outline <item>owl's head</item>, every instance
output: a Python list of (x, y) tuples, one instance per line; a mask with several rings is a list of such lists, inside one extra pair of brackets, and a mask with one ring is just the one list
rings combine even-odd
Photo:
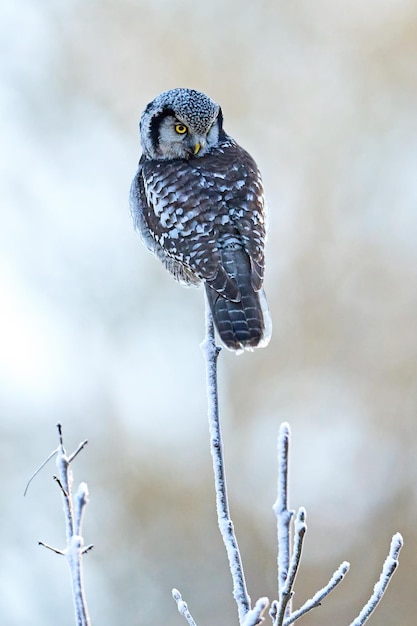
[(186, 159), (203, 156), (210, 148), (218, 143), (219, 138), (223, 132), (222, 126), (223, 120), (220, 106), (202, 92), (184, 88), (176, 88), (162, 93), (148, 104), (142, 115), (140, 123), (140, 136), (144, 155), (148, 158), (157, 159)]

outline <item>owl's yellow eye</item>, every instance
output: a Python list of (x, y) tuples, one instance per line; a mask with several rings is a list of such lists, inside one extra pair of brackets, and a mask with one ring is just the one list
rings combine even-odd
[(175, 131), (179, 134), (185, 134), (187, 131), (187, 127), (183, 124), (180, 123), (175, 125)]

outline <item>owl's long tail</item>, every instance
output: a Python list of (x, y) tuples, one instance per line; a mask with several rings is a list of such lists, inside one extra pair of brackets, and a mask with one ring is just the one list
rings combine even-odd
[(207, 297), (213, 317), (215, 326), (222, 341), (228, 349), (238, 352), (266, 346), (269, 342), (271, 334), (271, 322), (264, 292), (262, 288), (258, 291), (254, 289), (251, 279), (251, 273), (249, 257), (242, 248), (222, 249), (222, 264), (228, 275), (233, 280), (239, 291), (240, 297), (236, 300), (227, 299), (226, 295), (221, 295), (207, 283), (205, 285)]

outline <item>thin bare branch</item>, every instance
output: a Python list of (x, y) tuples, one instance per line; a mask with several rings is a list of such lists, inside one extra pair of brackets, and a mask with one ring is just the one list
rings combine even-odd
[(74, 499), (74, 534), (78, 535), (81, 534), (83, 514), (88, 500), (88, 488), (86, 483), (82, 482), (79, 486)]
[[(282, 592), (285, 587), (287, 579), (290, 560), (290, 526), (294, 511), (288, 509), (288, 476), (289, 458), (290, 428), (287, 422), (283, 422), (280, 427), (278, 439), (278, 461), (279, 465), (278, 472), (277, 500), (273, 506), (277, 519), (277, 531), (278, 553), (277, 561), (278, 571), (278, 598), (282, 598)], [(292, 608), (289, 598), (286, 608), (287, 615)]]
[(244, 621), (241, 626), (256, 626), (264, 621), (263, 614), (269, 603), (268, 598), (262, 597), (256, 602), (254, 607), (246, 614)]
[(88, 615), (87, 604), (84, 590), (82, 564), (82, 556), (84, 552), (83, 538), (79, 535), (73, 535), (66, 551), (66, 556), (69, 566), (71, 575), (74, 607), (77, 626), (90, 626), (90, 620)]
[(350, 564), (344, 561), (334, 573), (326, 586), (317, 592), (312, 598), (308, 600), (297, 610), (292, 613), (288, 618), (284, 620), (284, 626), (289, 626), (311, 610), (319, 606), (325, 597), (342, 581), (349, 570)]
[(276, 622), (276, 621), (278, 610), (278, 602), (279, 601), (275, 600), (273, 601), (272, 601), (269, 612), (269, 614), (274, 625)]
[(65, 556), (65, 552), (55, 548), (50, 545), (45, 543), (46, 542), (38, 541), (38, 545), (40, 545), (52, 551), (57, 554), (64, 556)]
[(57, 424), (59, 440), (59, 446), (33, 475), (32, 479), (52, 456), (57, 455), (56, 462), (58, 473), (54, 478), (60, 488), (64, 507), (66, 530), (66, 546), (65, 550), (59, 550), (39, 540), (39, 544), (58, 554), (65, 556), (70, 569), (75, 616), (77, 626), (90, 626), (90, 621), (84, 591), (82, 571), (82, 555), (91, 550), (92, 545), (84, 546), (84, 541), (82, 535), (82, 527), (83, 513), (88, 500), (88, 489), (86, 483), (81, 483), (74, 498), (72, 494), (73, 477), (70, 467), (70, 463), (83, 448), (87, 442), (81, 443), (73, 454), (68, 457), (63, 444), (62, 424)]
[(58, 431), (59, 441), (60, 446), (63, 448), (63, 434), (62, 425), (59, 421), (56, 425)]
[(46, 459), (42, 463), (35, 471), (32, 475), (28, 481), (24, 491), (24, 496), (26, 496), (29, 487), (32, 481), (43, 468), (58, 452), (58, 447), (57, 449), (50, 453)]
[(278, 599), (272, 602), (269, 614), (274, 626), (289, 626), (319, 604), (337, 585), (343, 579), (349, 568), (349, 564), (345, 562), (337, 569), (327, 585), (320, 590), (298, 610), (293, 612), (291, 604), (294, 593), (294, 587), (296, 578), (301, 561), (303, 543), (307, 527), (305, 522), (306, 518), (306, 512), (304, 508), (300, 508), (294, 521), (294, 538), (292, 552), (290, 546), (291, 522), (294, 512), (288, 508), (288, 469), (289, 459), (290, 429), (288, 423), (283, 423), (280, 428), (278, 440), (278, 453), (279, 469), (277, 499), (273, 507), (277, 520), (278, 550)]
[(63, 485), (60, 479), (60, 478), (55, 475), (54, 474), (53, 479), (58, 485), (64, 497), (68, 498), (68, 494)]
[(68, 463), (71, 463), (75, 458), (83, 449), (87, 444), (88, 442), (88, 440), (84, 440), (84, 441), (80, 443), (78, 447), (73, 454), (69, 456), (68, 461)]
[(380, 578), (375, 585), (371, 597), (355, 620), (349, 626), (362, 626), (369, 618), (381, 600), (396, 569), (398, 565), (398, 559), (400, 551), (403, 545), (403, 539), (400, 533), (396, 533), (392, 538), (389, 553), (384, 563)]
[(208, 401), (208, 410), (211, 450), (215, 480), (216, 500), (218, 523), (228, 557), (233, 584), (233, 595), (237, 604), (240, 624), (244, 623), (245, 616), (251, 608), (250, 599), (247, 591), (242, 563), (233, 524), (230, 516), (226, 485), (225, 466), (223, 454), (223, 447), (219, 415), (218, 389), (217, 382), (217, 361), (220, 349), (215, 342), (214, 326), (209, 304), (206, 298), (206, 336), (202, 347), (206, 362)]
[(187, 603), (183, 600), (181, 594), (175, 587), (172, 591), (172, 596), (176, 603), (179, 613), (184, 616), (190, 626), (197, 626), (194, 620), (189, 611)]
[(286, 580), (284, 585), (281, 591), (281, 595), (278, 601), (277, 612), (274, 625), (280, 626), (284, 625), (285, 617), (288, 614), (287, 609), (290, 601), (294, 594), (294, 586), (297, 573), (300, 565), (302, 552), (303, 542), (307, 527), (305, 523), (306, 516), (306, 512), (304, 508), (300, 508), (295, 519), (294, 530), (294, 545)]

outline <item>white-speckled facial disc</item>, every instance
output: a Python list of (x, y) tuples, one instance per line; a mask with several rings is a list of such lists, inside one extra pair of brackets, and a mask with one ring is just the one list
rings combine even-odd
[(140, 131), (142, 146), (146, 153), (154, 155), (155, 147), (151, 142), (155, 142), (155, 138), (152, 133), (152, 128), (153, 122), (167, 110), (172, 110), (177, 119), (187, 125), (192, 132), (197, 135), (206, 135), (216, 119), (220, 110), (220, 106), (205, 94), (196, 90), (184, 88), (176, 88), (162, 93), (149, 103), (142, 115), (140, 125)]

